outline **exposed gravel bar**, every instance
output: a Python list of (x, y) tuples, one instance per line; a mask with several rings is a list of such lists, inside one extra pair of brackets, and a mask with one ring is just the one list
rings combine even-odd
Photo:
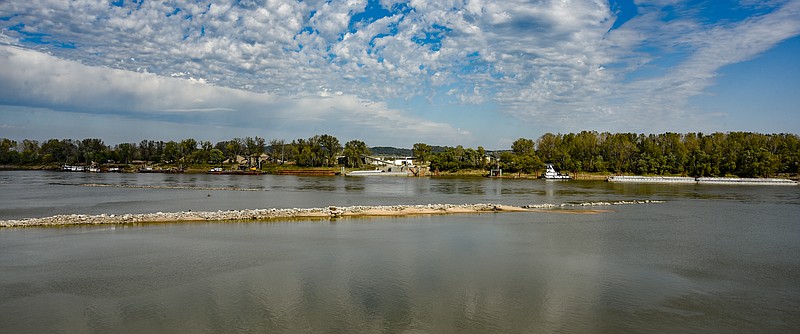
[(153, 189), (168, 189), (191, 190), (213, 190), (236, 191), (264, 191), (264, 189), (252, 188), (221, 187), (204, 187), (182, 186), (167, 186), (141, 185), (109, 184), (89, 183), (84, 184), (80, 184), (80, 186), (87, 187), (99, 187), (122, 188), (130, 188)]
[(0, 220), (0, 228), (9, 227), (61, 226), (72, 225), (127, 224), (165, 222), (213, 222), (236, 221), (265, 221), (279, 219), (333, 219), (343, 217), (366, 217), (428, 215), (511, 212), (551, 212), (571, 214), (592, 214), (606, 212), (609, 210), (591, 209), (579, 209), (575, 207), (591, 207), (621, 205), (665, 203), (657, 200), (634, 200), (630, 201), (567, 203), (558, 205), (552, 204), (537, 204), (518, 206), (495, 204), (463, 204), (459, 205), (447, 204), (372, 206), (356, 206), (342, 207), (332, 206), (321, 208), (260, 209), (235, 210), (204, 212), (188, 211), (167, 213), (161, 212), (141, 214), (111, 214), (89, 215), (75, 214), (13, 220)]
[(635, 200), (627, 201), (621, 200), (623, 201), (605, 202), (593, 202), (571, 203), (563, 203), (559, 205), (551, 204), (538, 204), (528, 205), (522, 206), (522, 208), (531, 209), (546, 209), (557, 208), (580, 207), (588, 207), (603, 206), (622, 205), (645, 204), (655, 204), (664, 203), (664, 201), (654, 200)]
[(443, 204), (430, 204), (426, 205), (361, 206), (312, 208), (270, 209), (231, 210), (225, 211), (203, 212), (188, 211), (167, 213), (161, 212), (141, 214), (118, 214), (83, 215), (79, 214), (62, 215), (40, 218), (29, 218), (17, 220), (0, 220), (0, 227), (59, 226), (68, 225), (126, 224), (156, 222), (235, 221), (259, 221), (279, 219), (306, 218), (328, 219), (353, 216), (390, 216), (425, 215), (464, 213), (512, 212), (517, 211), (533, 211), (525, 208), (512, 206), (492, 204), (465, 204), (461, 205)]

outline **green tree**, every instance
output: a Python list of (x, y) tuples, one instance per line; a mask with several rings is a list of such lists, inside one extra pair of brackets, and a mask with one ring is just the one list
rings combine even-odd
[[(511, 147), (512, 151), (515, 155), (531, 155), (535, 154), (535, 145), (533, 140), (524, 138), (520, 138), (513, 142)], [(551, 135), (553, 134), (548, 134)]]
[(214, 149), (209, 150), (209, 154), (208, 158), (209, 162), (216, 165), (217, 164), (221, 164), (225, 158), (225, 157), (222, 151), (216, 148), (212, 148)]
[(509, 151), (505, 151), (500, 153), (499, 160), (499, 164), (500, 168), (507, 172), (517, 172), (519, 171), (516, 164), (515, 159), (515, 154)]
[(244, 140), (244, 152), (248, 158), (248, 165), (252, 166), (256, 165), (260, 165), (260, 156), (265, 152), (266, 146), (266, 140), (263, 138), (257, 136), (255, 137), (246, 137)]
[(318, 138), (318, 143), (322, 149), (322, 153), (323, 163), (326, 166), (335, 165), (335, 157), (342, 151), (342, 147), (339, 141), (336, 137), (326, 134), (324, 134)]
[(20, 151), (20, 161), (24, 164), (34, 164), (40, 162), (39, 147), (39, 141), (35, 140), (27, 139), (23, 139), (22, 142)]
[(49, 139), (42, 144), (39, 150), (41, 153), (41, 160), (46, 163), (57, 162), (61, 164), (79, 161), (78, 160), (77, 148), (71, 139), (58, 140), (54, 139)]
[(596, 158), (599, 154), (598, 145), (598, 132), (583, 131), (575, 135), (573, 139), (569, 141), (570, 145), (568, 146), (569, 154), (575, 162), (575, 171), (585, 171), (594, 172), (603, 171), (600, 167), (595, 164)]
[(123, 162), (128, 165), (132, 160), (136, 159), (136, 155), (138, 152), (136, 143), (121, 143), (116, 146), (115, 150), (118, 156), (119, 162)]
[(66, 155), (59, 140), (57, 139), (50, 139), (43, 142), (38, 150), (39, 157), (37, 157), (38, 162), (48, 163), (57, 162), (61, 164), (65, 163)]
[[(163, 152), (163, 142), (157, 142), (150, 140), (142, 140), (139, 144), (138, 151), (139, 149), (139, 156), (142, 160), (155, 162), (160, 160), (160, 157)], [(161, 153), (159, 150), (159, 143), (161, 147)]]
[(178, 143), (174, 141), (170, 141), (165, 143), (164, 148), (162, 155), (163, 155), (162, 160), (168, 163), (173, 163), (181, 157), (180, 150)]
[(317, 142), (318, 138), (317, 137), (313, 137), (308, 140), (299, 139), (297, 140), (294, 148), (297, 150), (296, 159), (296, 164), (299, 166), (307, 166), (314, 167), (321, 166), (320, 151), (321, 151)]
[[(450, 147), (445, 147), (442, 151), (437, 154), (432, 155), (430, 159), (430, 168), (434, 170), (441, 171), (456, 171), (460, 169), (460, 157), (457, 152), (456, 148)], [(463, 151), (463, 148), (460, 150)]]
[(541, 167), (542, 163), (536, 153), (534, 141), (530, 139), (520, 138), (513, 142), (511, 147), (513, 155), (512, 157), (505, 157), (511, 159), (511, 170), (520, 173), (533, 173)]
[(487, 166), (487, 154), (485, 150), (482, 146), (478, 146), (476, 153), (477, 157), (476, 166), (481, 169), (485, 169)]
[(423, 143), (414, 143), (412, 150), (414, 159), (418, 162), (419, 165), (423, 165), (429, 158), (432, 152), (432, 148), (430, 145)]
[(234, 138), (225, 144), (225, 153), (229, 160), (235, 161), (237, 157), (245, 154), (245, 144), (243, 139), (239, 138)]
[(197, 148), (198, 144), (196, 140), (191, 138), (188, 138), (181, 141), (178, 146), (178, 160), (185, 161)]
[(607, 161), (613, 171), (619, 173), (632, 171), (631, 166), (636, 157), (638, 150), (635, 143), (638, 135), (631, 133), (620, 133), (612, 135), (610, 133), (607, 138), (602, 144), (603, 151)]
[(361, 167), (362, 163), (361, 156), (370, 154), (370, 150), (364, 142), (359, 140), (351, 140), (345, 144), (343, 154), (346, 160), (346, 167)]
[(107, 156), (109, 152), (109, 148), (105, 145), (101, 139), (97, 138), (89, 138), (79, 141), (77, 144), (79, 160), (81, 162), (87, 163), (98, 162), (103, 162), (107, 160)]
[(281, 164), (285, 163), (287, 156), (287, 151), (286, 144), (285, 140), (281, 139), (271, 139), (269, 147), (271, 156)]
[(7, 138), (2, 138), (0, 141), (0, 163), (5, 164), (14, 164), (19, 163), (19, 153), (16, 149), (18, 145), (17, 142)]
[(538, 170), (542, 164), (542, 162), (536, 155), (530, 154), (525, 154), (521, 155), (515, 155), (513, 159), (514, 165), (515, 163), (515, 168), (518, 173), (522, 173), (531, 174)]
[(773, 136), (771, 145), (773, 148), (774, 154), (778, 156), (780, 161), (779, 172), (786, 173), (793, 173), (795, 174), (800, 173), (800, 137), (792, 134), (781, 134)]

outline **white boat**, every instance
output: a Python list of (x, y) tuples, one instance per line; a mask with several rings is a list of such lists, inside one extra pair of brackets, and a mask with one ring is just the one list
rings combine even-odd
[(77, 172), (83, 172), (87, 170), (87, 167), (85, 166), (71, 165), (66, 165), (66, 164), (62, 166), (62, 171)]
[(552, 164), (547, 164), (545, 173), (541, 176), (542, 179), (551, 180), (567, 180), (572, 179), (570, 178), (572, 177), (567, 174), (562, 174), (556, 171)]

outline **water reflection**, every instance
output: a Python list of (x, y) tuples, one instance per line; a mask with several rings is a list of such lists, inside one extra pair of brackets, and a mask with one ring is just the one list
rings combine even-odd
[[(704, 332), (791, 332), (800, 322), (791, 312), (800, 306), (800, 292), (797, 288), (798, 250), (796, 189), (757, 190), (736, 199), (696, 200), (695, 195), (732, 194), (731, 188), (654, 188), (643, 189), (647, 195), (673, 199), (663, 204), (625, 206), (601, 215), (567, 215), (552, 213), (469, 215), (282, 223), (177, 224), (49, 229), (13, 229), (0, 231), (0, 307), (0, 322), (8, 332), (119, 332), (459, 332), (685, 332), (700, 329)], [(552, 183), (512, 180), (467, 180), (455, 182), (454, 194), (442, 194), (444, 180), (428, 179), (372, 181), (364, 179), (313, 178), (336, 191), (320, 190), (319, 194), (348, 196), (347, 187), (360, 188), (350, 200), (406, 194), (432, 194), (450, 199), (459, 198), (461, 192), (478, 193), (467, 198), (490, 198), (508, 189), (526, 190), (518, 201), (567, 201), (574, 196), (600, 198), (639, 197), (645, 195), (603, 183)], [(310, 179), (270, 178), (246, 184), (271, 188), (256, 195), (307, 196), (305, 188)], [(200, 177), (194, 180), (176, 178), (180, 184), (230, 181)], [(162, 193), (144, 189), (124, 189), (149, 195)], [(196, 194), (192, 191), (167, 192), (169, 196)], [(778, 198), (789, 199), (786, 203), (760, 203)]]
[[(367, 205), (489, 202), (515, 205), (576, 203), (650, 199), (655, 200), (690, 199), (711, 200), (730, 200), (756, 204), (777, 203), (800, 204), (800, 192), (797, 187), (762, 187), (699, 185), (623, 184), (592, 181), (547, 182), (542, 180), (472, 178), (337, 177), (322, 177), (178, 174), (20, 172), (0, 172), (0, 177), (7, 180), (0, 195), (0, 217), (7, 219), (65, 214), (140, 213), (159, 211), (218, 210), (263, 208), (314, 207), (333, 205)], [(110, 185), (116, 187), (83, 187), (84, 183)], [(264, 190), (260, 192), (215, 190), (206, 189)], [(144, 187), (167, 188), (172, 189), (138, 189)]]

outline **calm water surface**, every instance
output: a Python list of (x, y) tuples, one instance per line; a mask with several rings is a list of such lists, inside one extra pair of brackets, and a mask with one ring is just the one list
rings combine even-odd
[[(552, 204), (645, 199), (661, 200), (665, 203), (600, 207), (612, 211), (591, 216), (550, 212), (286, 222), (161, 224), (85, 227), (0, 229), (0, 328), (9, 333), (205, 332), (416, 333), (537, 333), (541, 332), (662, 333), (799, 332), (800, 323), (800, 187), (665, 185), (624, 185), (601, 182), (549, 182), (529, 180), (172, 175), (146, 174), (95, 174), (35, 172), (0, 172), (0, 220), (68, 213), (114, 213), (340, 205), (455, 203)], [(165, 189), (81, 186), (87, 184), (176, 187)], [(201, 188), (239, 188), (253, 191), (205, 190)]]

